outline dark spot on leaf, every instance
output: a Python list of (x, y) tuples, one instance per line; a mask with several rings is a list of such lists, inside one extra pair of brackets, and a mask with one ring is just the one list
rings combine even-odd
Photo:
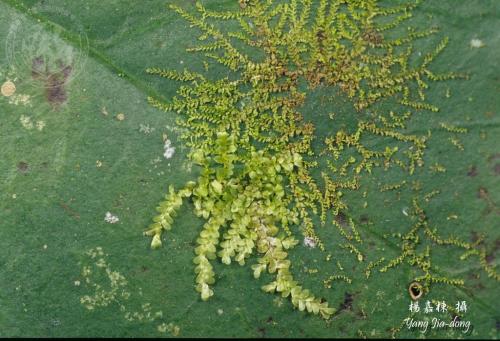
[[(476, 291), (485, 289), (485, 287), (481, 282), (477, 282), (473, 287)], [(472, 295), (474, 294), (472, 293), (471, 293)], [(478, 279), (477, 277), (476, 280)]]
[(17, 168), (19, 172), (23, 173), (27, 173), (29, 169), (29, 167), (28, 163), (27, 163), (23, 161), (22, 161), (18, 163)]
[(493, 169), (494, 173), (496, 176), (500, 175), (500, 163), (499, 163), (495, 164), (495, 165)]
[(146, 266), (142, 266), (141, 268), (142, 272), (145, 272), (149, 270)]
[(61, 72), (64, 79), (66, 81), (69, 77), (72, 71), (72, 66), (68, 65), (65, 65), (61, 63), (59, 63), (60, 69), (61, 67), (60, 72)]
[(369, 223), (369, 219), (368, 216), (364, 215), (363, 214), (360, 218), (360, 223), (363, 224), (367, 224)]
[(266, 333), (266, 329), (264, 327), (260, 327), (258, 328), (257, 329), (257, 330), (262, 338), (263, 337), (264, 337)]
[(483, 214), (484, 215), (491, 214), (489, 213), (494, 212), (498, 215), (500, 215), (500, 208), (491, 198), (487, 189), (483, 187), (480, 187), (477, 194), (477, 197), (481, 199), (488, 205)]
[(347, 218), (345, 214), (341, 212), (339, 212), (339, 213), (335, 218), (336, 222), (342, 227), (348, 227), (348, 222)]
[(500, 238), (497, 238), (495, 241), (495, 245), (494, 250), (495, 252), (499, 250), (500, 248)]
[(340, 311), (343, 310), (352, 310), (353, 300), (353, 295), (345, 291), (344, 300), (340, 306)]
[(66, 65), (61, 61), (57, 61), (57, 70), (50, 70), (46, 61), (41, 57), (37, 57), (32, 60), (32, 75), (33, 79), (37, 79), (43, 81), (47, 99), (53, 106), (58, 106), (67, 101), (67, 95), (65, 85), (72, 71), (72, 65)]
[(472, 231), (471, 234), (471, 241), (474, 243), (478, 241), (479, 237), (478, 233), (476, 231)]
[(383, 40), (383, 36), (378, 32), (372, 29), (365, 31), (362, 36), (362, 37), (364, 40), (373, 44), (380, 44)]
[(265, 321), (268, 323), (273, 323), (274, 321), (272, 317), (273, 316), (269, 316), (267, 320)]
[(317, 31), (316, 36), (319, 41), (321, 41), (325, 39), (326, 38), (325, 33), (324, 31), (320, 29), (320, 30)]
[(500, 153), (495, 153), (497, 154), (493, 154), (488, 157), (488, 162), (492, 162), (493, 160), (500, 159)]
[(487, 263), (491, 264), (495, 260), (495, 256), (492, 252), (491, 254), (486, 255), (485, 260), (486, 258)]
[(487, 197), (488, 196), (488, 192), (486, 188), (482, 187), (480, 187), (478, 191), (477, 197), (483, 199)]
[(476, 166), (471, 166), (468, 172), (467, 171), (467, 176), (474, 177), (478, 175), (477, 168)]
[(67, 97), (66, 92), (63, 87), (59, 80), (55, 79), (51, 79), (48, 83), (49, 84), (46, 90), (47, 92), (47, 98), (50, 103), (59, 105), (63, 103), (67, 100)]
[(412, 282), (409, 287), (408, 289), (410, 296), (413, 300), (417, 300), (422, 297), (423, 293), (423, 288), (421, 284), (417, 282)]

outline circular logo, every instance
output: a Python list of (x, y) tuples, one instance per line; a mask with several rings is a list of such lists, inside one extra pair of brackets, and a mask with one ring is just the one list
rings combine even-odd
[[(20, 83), (24, 84), (31, 83), (43, 86), (49, 93), (53, 88), (53, 95), (62, 97), (60, 89), (77, 77), (83, 70), (87, 59), (89, 45), (87, 36), (83, 27), (73, 15), (62, 8), (43, 4), (31, 7), (29, 11), (34, 14), (34, 18), (40, 18), (36, 21), (31, 18), (21, 14), (14, 15), (8, 31), (5, 48), (7, 61), (11, 69)], [(50, 20), (56, 17), (64, 21), (66, 27), (72, 27), (69, 31)]]

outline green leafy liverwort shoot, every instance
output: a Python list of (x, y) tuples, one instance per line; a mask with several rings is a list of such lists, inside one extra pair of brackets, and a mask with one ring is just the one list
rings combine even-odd
[(222, 130), (217, 135), (214, 149), (199, 149), (191, 154), (192, 160), (203, 168), (197, 182), (190, 182), (177, 193), (172, 186), (165, 200), (157, 208), (159, 214), (153, 219), (153, 223), (145, 234), (153, 236), (151, 247), (156, 248), (161, 246), (161, 232), (171, 228), (175, 212), (182, 204), (184, 198), (191, 198), (195, 208), (195, 214), (206, 220), (198, 239), (194, 258), (197, 289), (203, 300), (209, 299), (213, 294), (212, 286), (216, 280), (211, 261), (219, 257), (224, 264), (231, 264), (232, 260), (243, 266), (255, 250), (260, 256), (257, 263), (251, 266), (257, 279), (264, 270), (276, 275), (276, 280), (263, 287), (265, 292), (278, 292), (284, 297), (291, 297), (293, 305), (299, 309), (318, 314), (326, 318), (335, 311), (297, 283), (290, 271), (291, 264), (287, 257), (287, 251), (298, 243), (287, 228), (289, 223), (298, 223), (298, 214), (287, 206), (291, 200), (286, 196), (284, 180), (288, 174), (302, 167), (302, 157), (298, 154), (289, 152), (279, 156), (266, 156), (263, 151), (251, 150), (237, 156), (236, 137)]
[[(439, 111), (437, 107), (424, 101), (428, 83), (465, 77), (454, 73), (438, 74), (428, 68), (449, 41), (445, 38), (415, 66), (411, 62), (414, 41), (436, 33), (436, 29), (408, 30), (403, 36), (393, 37), (391, 33), (412, 17), (412, 11), (420, 1), (414, 1), (393, 7), (382, 5), (376, 0), (288, 0), (249, 0), (233, 11), (212, 11), (197, 3), (197, 14), (191, 14), (176, 6), (170, 6), (193, 27), (201, 32), (198, 46), (188, 49), (206, 56), (205, 71), (209, 60), (224, 66), (231, 75), (214, 79), (189, 70), (180, 71), (149, 68), (148, 73), (184, 83), (169, 103), (149, 97), (150, 104), (162, 110), (179, 114), (178, 125), (187, 131), (181, 136), (191, 150), (190, 159), (201, 168), (200, 177), (177, 191), (172, 187), (157, 208), (158, 214), (145, 234), (152, 237), (151, 248), (160, 248), (162, 232), (171, 229), (176, 212), (187, 198), (194, 204), (194, 214), (206, 220), (196, 241), (195, 256), (196, 289), (204, 301), (212, 297), (215, 278), (212, 263), (219, 258), (225, 265), (234, 262), (244, 266), (255, 253), (258, 259), (251, 267), (257, 279), (265, 270), (276, 277), (261, 289), (267, 292), (275, 292), (290, 298), (295, 308), (328, 318), (336, 311), (294, 280), (288, 253), (299, 242), (289, 227), (297, 226), (304, 237), (314, 241), (322, 251), (325, 247), (315, 232), (312, 215), (320, 213), (321, 223), (325, 225), (328, 211), (335, 216), (346, 213), (349, 208), (343, 198), (343, 191), (360, 189), (360, 176), (378, 167), (398, 167), (412, 175), (423, 163), (423, 154), (428, 136), (405, 133), (406, 123), (414, 113), (422, 110)], [(320, 173), (324, 185), (320, 186), (311, 172), (319, 165), (311, 158), (316, 154), (311, 143), (316, 137), (313, 124), (306, 121), (300, 111), (309, 93), (320, 85), (339, 90), (352, 104), (357, 123), (354, 131), (348, 132), (335, 122), (337, 116), (332, 114), (331, 134), (319, 142), (329, 167)], [(418, 233), (440, 245), (451, 245), (463, 248), (483, 259), (485, 254), (454, 238), (443, 239), (428, 228), (423, 212), (415, 201), (414, 206), (420, 221), (403, 237), (402, 255), (386, 263), (380, 271), (384, 272), (406, 261), (422, 270), (424, 284), (437, 283), (461, 284), (460, 281), (432, 276), (429, 253), (418, 254), (415, 247), (422, 239)], [(360, 263), (367, 258), (360, 250), (362, 238), (351, 218), (351, 235), (339, 224), (333, 223), (346, 242), (339, 246), (354, 255)], [(398, 142), (397, 146), (376, 150), (363, 144), (365, 136)], [(236, 31), (224, 32), (217, 27), (230, 22), (240, 27)], [(376, 266), (382, 266), (383, 259), (371, 262), (366, 269), (367, 277)], [(388, 113), (376, 105), (387, 103), (398, 104)], [(488, 266), (488, 274), (496, 272)]]

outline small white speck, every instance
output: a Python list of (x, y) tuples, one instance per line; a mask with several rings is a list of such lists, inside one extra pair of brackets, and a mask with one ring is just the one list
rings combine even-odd
[(223, 309), (218, 309), (217, 311), (218, 315), (222, 315), (224, 313)]
[(303, 242), (306, 247), (315, 248), (316, 246), (316, 242), (313, 238), (309, 237), (304, 237), (304, 238)]
[(169, 159), (174, 155), (175, 151), (175, 147), (168, 147), (170, 148), (166, 148), (164, 154), (163, 154), (166, 159)]
[(79, 280), (75, 280), (77, 281), (74, 281), (74, 285), (76, 286), (80, 286), (80, 284), (81, 284)]
[(408, 214), (406, 210), (406, 208), (404, 208), (403, 210), (402, 208), (402, 213), (406, 216), (408, 216)]
[(48, 246), (45, 244), (43, 245), (43, 249), (47, 249)]
[(475, 38), (470, 40), (470, 47), (473, 48), (480, 48), (485, 46), (485, 45), (482, 40)]
[(119, 220), (119, 218), (118, 217), (114, 215), (109, 212), (106, 212), (106, 214), (104, 220), (109, 223), (113, 224), (118, 222)]
[(164, 149), (164, 154), (163, 154), (166, 159), (169, 159), (174, 155), (175, 151), (175, 147), (171, 146), (171, 141), (168, 139), (165, 140)]

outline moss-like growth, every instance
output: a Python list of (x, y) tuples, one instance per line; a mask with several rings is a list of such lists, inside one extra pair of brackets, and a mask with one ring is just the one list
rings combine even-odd
[[(212, 296), (215, 276), (211, 262), (217, 258), (227, 265), (234, 261), (243, 266), (253, 253), (260, 256), (252, 267), (255, 278), (265, 271), (276, 275), (275, 280), (262, 288), (267, 292), (277, 292), (291, 300), (294, 307), (329, 318), (335, 311), (297, 283), (292, 276), (288, 250), (299, 242), (290, 229), (291, 224), (300, 226), (303, 236), (313, 240), (321, 249), (325, 247), (315, 233), (312, 216), (319, 213), (322, 223), (326, 222), (328, 210), (336, 216), (348, 210), (342, 191), (359, 189), (359, 176), (375, 168), (397, 166), (412, 174), (421, 165), (427, 137), (402, 132), (413, 113), (422, 110), (439, 111), (437, 107), (425, 101), (425, 90), (430, 82), (463, 77), (454, 73), (436, 74), (428, 66), (447, 45), (446, 37), (415, 66), (411, 60), (413, 41), (436, 33), (434, 28), (421, 31), (411, 30), (396, 39), (391, 32), (410, 17), (418, 1), (395, 7), (382, 6), (375, 0), (320, 0), (260, 1), (241, 1), (237, 10), (224, 12), (210, 10), (197, 3), (197, 15), (175, 6), (171, 7), (201, 33), (199, 39), (203, 44), (190, 49), (226, 67), (232, 75), (216, 79), (188, 70), (181, 72), (151, 68), (147, 70), (150, 74), (184, 82), (171, 102), (166, 103), (150, 97), (150, 103), (159, 109), (180, 113), (179, 125), (186, 129), (183, 138), (191, 149), (190, 158), (202, 168), (200, 177), (177, 192), (173, 188), (158, 208), (159, 214), (146, 234), (153, 236), (152, 248), (161, 246), (161, 231), (170, 229), (175, 211), (182, 205), (183, 198), (189, 198), (194, 205), (195, 214), (206, 219), (195, 249), (196, 288), (204, 301)], [(340, 90), (353, 104), (353, 115), (360, 116), (355, 132), (331, 129), (333, 134), (324, 138), (322, 155), (328, 159), (328, 170), (322, 173), (322, 185), (311, 174), (317, 164), (310, 157), (315, 154), (310, 144), (315, 137), (313, 124), (305, 121), (300, 109), (311, 90), (320, 85)], [(441, 240), (422, 218), (404, 237), (402, 255), (382, 267), (383, 272), (406, 260), (422, 269), (426, 288), (433, 282), (460, 283), (431, 275), (429, 253), (416, 254), (417, 232), (421, 231), (437, 244), (453, 245), (467, 249), (472, 247), (453, 238)], [(349, 220), (351, 234), (334, 222), (346, 242), (340, 246), (355, 255), (360, 263), (366, 260), (359, 248), (362, 240), (353, 220)], [(389, 139), (402, 146), (375, 150), (364, 145), (363, 140), (367, 135)], [(376, 115), (359, 115), (383, 100), (399, 105), (392, 111)], [(239, 26), (238, 30), (230, 32), (217, 28), (220, 22)], [(384, 259), (368, 264), (366, 275), (383, 263)], [(331, 276), (330, 281), (338, 279), (351, 280), (346, 276)], [(353, 150), (358, 156), (347, 155), (346, 150)], [(415, 210), (421, 210), (415, 202)]]

